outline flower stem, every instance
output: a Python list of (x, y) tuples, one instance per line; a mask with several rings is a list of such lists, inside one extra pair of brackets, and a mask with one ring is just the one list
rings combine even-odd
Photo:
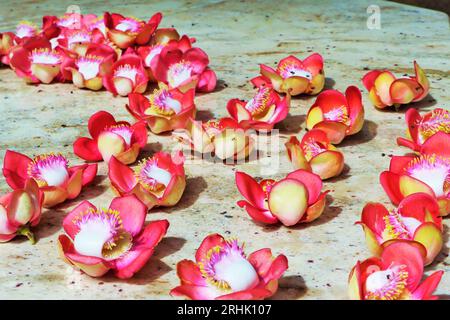
[(35, 236), (34, 235), (31, 231), (29, 227), (30, 226), (24, 226), (18, 230), (17, 233), (18, 235), (22, 235), (27, 237), (31, 243), (32, 244), (34, 245), (36, 242)]

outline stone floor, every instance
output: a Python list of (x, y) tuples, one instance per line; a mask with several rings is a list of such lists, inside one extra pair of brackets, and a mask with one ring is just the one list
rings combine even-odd
[[(80, 201), (87, 199), (100, 206), (107, 206), (113, 196), (106, 174), (106, 166), (102, 162), (94, 186), (88, 189), (77, 199), (45, 212), (42, 222), (36, 232), (39, 241), (34, 247), (21, 238), (0, 246), (0, 298), (53, 299), (166, 299), (170, 289), (179, 283), (174, 269), (179, 260), (193, 257), (195, 250), (206, 235), (213, 232), (237, 236), (246, 243), (247, 252), (270, 246), (275, 253), (285, 253), (289, 260), (289, 269), (280, 282), (280, 288), (273, 299), (346, 299), (348, 273), (357, 260), (369, 257), (361, 228), (352, 224), (359, 219), (362, 207), (368, 200), (390, 204), (378, 181), (378, 174), (388, 167), (390, 154), (403, 154), (407, 150), (396, 145), (395, 138), (405, 133), (404, 108), (398, 112), (374, 110), (365, 92), (363, 96), (366, 112), (366, 121), (362, 132), (345, 140), (339, 147), (345, 153), (347, 167), (342, 176), (326, 182), (325, 187), (332, 190), (327, 209), (321, 218), (311, 224), (293, 228), (260, 226), (252, 222), (244, 211), (234, 204), (241, 198), (234, 184), (233, 172), (239, 169), (260, 177), (260, 164), (253, 162), (236, 166), (220, 164), (187, 165), (187, 189), (180, 203), (172, 208), (152, 211), (147, 220), (166, 218), (172, 223), (167, 236), (162, 242), (146, 267), (130, 280), (122, 281), (109, 275), (100, 279), (92, 279), (67, 266), (58, 256), (56, 243), (65, 214)], [(209, 54), (212, 67), (220, 78), (216, 92), (196, 98), (200, 119), (226, 115), (226, 102), (233, 97), (248, 98), (252, 96), (252, 87), (247, 81), (258, 73), (258, 63), (272, 64), (291, 53), (301, 58), (317, 51), (325, 57), (326, 87), (341, 90), (354, 83), (362, 88), (360, 80), (367, 69), (389, 68), (399, 75), (413, 72), (413, 60), (417, 59), (430, 78), (432, 89), (428, 98), (411, 106), (426, 111), (438, 106), (448, 108), (450, 81), (450, 38), (447, 15), (440, 13), (385, 1), (281, 1), (275, 5), (273, 1), (185, 1), (174, 4), (169, 0), (145, 5), (140, 1), (109, 1), (107, 6), (83, 0), (77, 0), (83, 13), (101, 13), (106, 10), (144, 18), (156, 11), (164, 12), (163, 26), (176, 26), (180, 32), (197, 38), (199, 46)], [(81, 162), (72, 153), (71, 144), (77, 136), (87, 135), (86, 123), (91, 114), (101, 109), (111, 112), (121, 119), (132, 120), (124, 107), (126, 98), (114, 98), (107, 92), (95, 93), (77, 89), (70, 84), (30, 86), (25, 84), (8, 69), (3, 67), (0, 71), (0, 166), (6, 149), (11, 149), (30, 155), (53, 151), (65, 153), (74, 165)], [(5, 31), (13, 28), (22, 19), (38, 22), (43, 14), (61, 15), (73, 1), (12, 1), (1, 0), (2, 8), (8, 8), (0, 13), (0, 30)], [(291, 170), (282, 144), (290, 134), (304, 134), (306, 112), (315, 97), (301, 97), (293, 100), (290, 115), (280, 126), (280, 167), (274, 177), (279, 178)], [(158, 149), (169, 150), (176, 144), (171, 137), (151, 135), (144, 154), (149, 155)], [(367, 29), (367, 6), (377, 3), (381, 9), (381, 30)], [(446, 235), (447, 246), (426, 273), (440, 269), (450, 271), (447, 247), (450, 243)], [(450, 298), (450, 276), (446, 273), (437, 292), (444, 298)], [(4, 180), (0, 177), (0, 193), (9, 190)], [(445, 233), (449, 232), (449, 220), (445, 219)]]

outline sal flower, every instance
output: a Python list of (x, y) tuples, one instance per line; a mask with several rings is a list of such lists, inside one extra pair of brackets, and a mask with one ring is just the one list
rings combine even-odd
[(316, 219), (323, 213), (326, 202), (326, 195), (328, 191), (322, 192), (322, 181), (318, 175), (309, 172), (305, 170), (299, 169), (287, 175), (284, 179), (277, 181), (270, 179), (264, 179), (258, 182), (250, 176), (242, 172), (236, 172), (236, 184), (239, 191), (246, 200), (241, 200), (237, 202), (238, 206), (245, 208), (252, 219), (258, 222), (269, 224), (281, 223), (286, 226), (292, 226), (299, 223), (310, 222)]
[(145, 121), (152, 132), (156, 134), (173, 130), (186, 128), (190, 118), (195, 118), (196, 110), (194, 100), (195, 94), (195, 90), (191, 89), (183, 93), (177, 89), (170, 89), (164, 84), (160, 82), (160, 87), (154, 90), (152, 94), (148, 97), (138, 94), (128, 94), (129, 104), (125, 106), (129, 112), (136, 120)]
[(407, 128), (407, 139), (401, 137), (396, 140), (398, 144), (409, 148), (415, 151), (419, 151), (424, 142), (438, 132), (450, 133), (450, 111), (441, 108), (437, 108), (421, 116), (419, 112), (416, 109), (412, 108), (406, 112), (405, 117)]
[(286, 93), (294, 96), (305, 93), (312, 95), (319, 93), (323, 89), (325, 82), (325, 77), (323, 67), (323, 59), (321, 55), (317, 53), (313, 53), (313, 54), (304, 59), (303, 61), (291, 55), (283, 59), (279, 62), (276, 70), (263, 64), (260, 65), (260, 71), (261, 75), (251, 80), (253, 84), (258, 87), (262, 84), (271, 85), (277, 92)]
[(76, 198), (80, 193), (82, 188), (92, 182), (97, 173), (97, 164), (87, 164), (70, 167), (68, 165), (68, 161), (63, 155), (51, 153), (39, 155), (32, 159), (22, 154), (7, 149), (5, 155), (3, 169), (3, 174), (9, 186), (14, 190), (23, 189), (27, 180), (31, 178), (35, 180), (44, 194), (44, 207), (51, 207), (70, 199)]
[(151, 61), (151, 71), (157, 82), (163, 82), (168, 85), (170, 89), (177, 88), (183, 92), (193, 88), (200, 92), (211, 92), (215, 88), (217, 79), (214, 71), (208, 68), (209, 59), (206, 53), (199, 48), (191, 48), (184, 52), (181, 48), (170, 46), (165, 46), (159, 54)]
[(364, 122), (364, 108), (362, 103), (362, 99), (360, 91), (356, 86), (351, 86), (346, 89), (345, 95), (336, 90), (326, 90), (319, 95), (307, 114), (306, 125), (309, 130), (315, 128), (324, 131), (327, 135), (331, 143), (335, 144), (339, 144), (346, 136), (356, 134), (362, 129)]
[(65, 79), (73, 80), (72, 81), (77, 88), (86, 88), (97, 91), (103, 87), (103, 77), (111, 72), (113, 64), (117, 58), (117, 54), (109, 45), (91, 43), (87, 47), (84, 55), (73, 58), (66, 59), (62, 65), (62, 70)]
[(113, 190), (122, 196), (127, 195), (134, 194), (150, 209), (155, 206), (174, 206), (181, 198), (186, 185), (186, 181), (184, 167), (184, 158), (181, 152), (177, 153), (173, 158), (169, 153), (159, 152), (154, 155), (141, 161), (138, 166), (132, 169), (121, 163), (113, 156), (109, 163), (109, 176)]
[(141, 58), (130, 50), (126, 52), (120, 59), (113, 64), (111, 72), (103, 77), (103, 84), (107, 90), (111, 92), (114, 96), (118, 95), (122, 96), (126, 96), (130, 93), (144, 93), (147, 87), (148, 77)]
[(189, 120), (186, 130), (177, 132), (177, 138), (184, 143), (189, 145), (193, 150), (202, 154), (209, 154), (213, 153), (221, 160), (230, 159), (239, 160), (247, 158), (253, 149), (255, 142), (253, 138), (232, 118), (223, 118), (221, 119), (215, 119), (205, 122)]
[(432, 295), (439, 283), (444, 271), (437, 271), (432, 274), (421, 282), (423, 275), (423, 247), (420, 247), (410, 242), (402, 242), (398, 241), (390, 244), (382, 251), (380, 258), (374, 257), (368, 259), (361, 262), (358, 261), (356, 265), (352, 270), (349, 277), (349, 297), (354, 300), (435, 300), (439, 297)]
[(93, 138), (81, 137), (76, 140), (73, 145), (74, 153), (81, 158), (88, 161), (99, 161), (103, 160), (109, 162), (113, 155), (116, 159), (125, 164), (129, 164), (135, 162), (140, 150), (146, 145), (148, 136), (145, 122), (141, 121), (131, 125), (128, 122), (122, 121), (117, 122), (111, 114), (105, 111), (99, 111), (91, 116), (88, 122), (88, 130)]
[(344, 167), (344, 154), (331, 144), (325, 132), (318, 129), (312, 129), (305, 134), (300, 142), (295, 136), (292, 136), (289, 141), (285, 144), (289, 158), (295, 169), (303, 169), (316, 174), (323, 180), (340, 175)]
[(372, 103), (378, 108), (382, 109), (394, 105), (398, 107), (403, 104), (419, 101), (426, 97), (429, 91), (429, 82), (424, 72), (414, 60), (415, 76), (409, 77), (396, 78), (390, 71), (374, 70), (369, 72), (363, 77), (362, 81), (364, 85), (369, 92), (369, 97)]
[(59, 236), (59, 250), (64, 261), (73, 266), (80, 269), (91, 277), (101, 277), (112, 269), (118, 278), (125, 279), (130, 278), (146, 264), (152, 255), (155, 248), (165, 235), (170, 223), (166, 220), (153, 221), (144, 226), (147, 209), (134, 195), (125, 197), (115, 198), (107, 209), (97, 208), (87, 201), (83, 201), (66, 216), (63, 222), (63, 227), (66, 234)]
[(104, 15), (104, 23), (107, 29), (107, 35), (110, 40), (121, 49), (126, 49), (135, 44), (140, 46), (148, 44), (153, 34), (162, 20), (162, 14), (158, 12), (151, 17), (147, 22), (141, 20), (133, 17), (125, 17), (119, 14), (106, 12)]
[(396, 209), (389, 211), (380, 203), (370, 203), (365, 206), (362, 213), (361, 221), (357, 222), (363, 227), (365, 234), (367, 246), (373, 255), (379, 256), (385, 246), (394, 241), (401, 240), (416, 241), (424, 246), (427, 253), (424, 263), (427, 265), (431, 263), (441, 250), (443, 245), (442, 226), (442, 219), (439, 215), (439, 205), (433, 197), (423, 193), (416, 193), (408, 196), (402, 200)]
[(251, 128), (258, 130), (271, 130), (275, 124), (285, 119), (288, 114), (290, 106), (290, 95), (288, 94), (282, 99), (270, 86), (260, 86), (257, 92), (251, 100), (245, 101), (237, 99), (233, 99), (228, 102), (227, 107), (228, 112), (233, 119), (239, 122), (242, 127), (246, 129)]
[(25, 183), (24, 188), (17, 189), (5, 195), (0, 197), (0, 242), (6, 242), (11, 240), (18, 235), (26, 236), (33, 245), (36, 241), (35, 238), (30, 228), (37, 226), (40, 220), (41, 216), (43, 200), (43, 193), (39, 188), (38, 184), (32, 179), (28, 179)]
[(243, 245), (239, 245), (237, 240), (227, 240), (218, 234), (211, 234), (205, 238), (196, 252), (195, 261), (183, 260), (177, 264), (177, 273), (180, 279), (181, 284), (169, 293), (173, 296), (182, 296), (194, 300), (261, 300), (272, 296), (278, 290), (278, 280), (288, 268), (287, 258), (282, 254), (274, 258), (270, 249), (266, 248), (256, 251), (247, 256), (244, 251)]
[(50, 84), (60, 73), (60, 67), (64, 57), (59, 53), (53, 50), (49, 41), (43, 37), (33, 37), (28, 39), (21, 45), (11, 51), (10, 60), (10, 65), (17, 75), (22, 78), (28, 83), (41, 83)]
[(445, 216), (450, 213), (450, 134), (439, 132), (427, 140), (422, 146), (419, 156), (410, 155), (402, 156), (394, 156), (391, 158), (389, 170), (381, 173), (380, 178), (381, 184), (393, 203), (397, 205), (408, 195), (422, 192), (434, 197), (438, 200), (440, 208), (441, 215)]

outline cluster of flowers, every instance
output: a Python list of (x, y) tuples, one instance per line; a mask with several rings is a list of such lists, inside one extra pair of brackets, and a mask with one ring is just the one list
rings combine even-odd
[[(249, 155), (255, 145), (247, 130), (269, 130), (288, 116), (292, 95), (319, 94), (307, 114), (306, 126), (309, 130), (300, 141), (294, 136), (285, 145), (294, 170), (281, 180), (265, 179), (258, 182), (244, 172), (236, 172), (236, 186), (245, 199), (238, 202), (255, 221), (268, 224), (281, 223), (288, 226), (315, 220), (325, 211), (327, 191), (322, 191), (323, 180), (340, 175), (344, 167), (344, 156), (334, 145), (342, 142), (345, 137), (360, 132), (364, 123), (364, 110), (360, 90), (354, 86), (348, 87), (344, 94), (336, 90), (324, 90), (325, 77), (322, 57), (317, 52), (302, 60), (290, 56), (280, 61), (276, 69), (263, 65), (259, 66), (261, 75), (251, 79), (257, 93), (248, 101), (233, 99), (226, 104), (230, 117), (196, 122), (195, 92), (211, 92), (216, 86), (216, 74), (208, 67), (209, 59), (205, 52), (192, 46), (196, 39), (180, 35), (174, 28), (158, 28), (163, 15), (157, 13), (147, 21), (106, 12), (104, 16), (69, 14), (59, 18), (46, 16), (41, 29), (29, 23), (20, 23), (15, 33), (8, 32), (0, 35), (0, 59), (28, 83), (50, 83), (56, 81), (72, 81), (77, 87), (98, 90), (104, 87), (114, 95), (128, 96), (127, 110), (137, 121), (133, 124), (115, 119), (110, 113), (100, 111), (91, 116), (88, 123), (89, 137), (79, 137), (73, 144), (74, 153), (88, 162), (106, 161), (112, 189), (118, 194), (107, 208), (97, 208), (88, 201), (81, 202), (63, 220), (64, 235), (59, 236), (59, 249), (64, 260), (91, 276), (98, 277), (113, 269), (118, 278), (130, 278), (145, 265), (170, 226), (166, 219), (144, 224), (148, 210), (158, 206), (173, 206), (180, 201), (186, 185), (183, 154), (159, 152), (130, 168), (147, 142), (148, 130), (156, 134), (183, 129), (187, 135), (182, 140), (198, 153), (213, 153), (220, 159), (242, 159)], [(430, 131), (448, 131), (448, 113), (437, 111), (432, 115), (423, 117), (408, 111), (411, 140), (400, 139), (399, 143), (412, 147), (420, 156), (399, 158), (381, 178), (383, 185), (398, 208), (391, 214), (380, 205), (372, 204), (365, 208), (362, 221), (370, 249), (378, 256), (357, 265), (350, 276), (351, 298), (431, 298), (442, 274), (438, 272), (419, 285), (424, 265), (432, 261), (442, 246), (442, 227), (438, 212), (449, 212), (449, 151), (438, 150), (436, 143), (448, 143), (448, 137), (431, 136)], [(195, 299), (264, 299), (276, 293), (279, 279), (288, 267), (287, 258), (282, 254), (274, 258), (270, 249), (261, 249), (247, 256), (238, 241), (213, 234), (205, 238), (196, 252), (195, 261), (185, 260), (178, 263), (177, 270), (181, 283), (170, 294)], [(44, 154), (34, 158), (9, 150), (5, 154), (3, 173), (12, 192), (0, 198), (0, 242), (9, 241), (17, 235), (24, 235), (35, 241), (31, 228), (39, 223), (43, 207), (51, 207), (78, 196), (83, 188), (93, 181), (97, 173), (97, 164), (85, 164), (69, 167), (67, 158), (60, 154)], [(426, 96), (429, 86), (423, 71), (415, 63), (416, 77), (396, 80), (390, 72), (372, 71), (363, 80), (376, 107), (417, 101)], [(150, 80), (159, 86), (147, 97), (143, 95)], [(421, 130), (416, 121), (424, 124)], [(443, 119), (438, 125), (436, 118)]]
[(363, 228), (368, 248), (374, 257), (358, 263), (351, 272), (349, 280), (349, 296), (358, 299), (438, 299), (432, 295), (442, 276), (443, 271), (436, 271), (420, 284), (423, 273), (423, 267), (432, 263), (440, 252), (444, 243), (442, 217), (450, 214), (450, 113), (446, 110), (438, 108), (422, 116), (414, 109), (409, 109), (406, 114), (408, 139), (398, 137), (398, 144), (411, 148), (417, 154), (391, 157), (389, 170), (381, 173), (380, 178), (381, 185), (396, 208), (389, 210), (380, 203), (368, 203), (364, 208), (359, 223)]

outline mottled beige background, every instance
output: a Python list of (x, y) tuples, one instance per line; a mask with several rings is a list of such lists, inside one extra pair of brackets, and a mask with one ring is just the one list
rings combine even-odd
[[(313, 223), (292, 228), (255, 225), (235, 203), (241, 198), (234, 185), (234, 170), (243, 170), (253, 175), (260, 175), (258, 165), (253, 162), (243, 165), (206, 164), (201, 166), (187, 166), (188, 187), (180, 203), (172, 208), (151, 211), (147, 219), (167, 218), (171, 224), (169, 232), (146, 267), (131, 280), (123, 281), (110, 276), (99, 279), (92, 279), (65, 265), (57, 255), (56, 240), (61, 231), (60, 225), (65, 214), (80, 201), (87, 199), (99, 206), (107, 206), (113, 196), (106, 175), (106, 167), (102, 162), (95, 185), (87, 190), (77, 199), (45, 212), (42, 222), (36, 232), (39, 242), (33, 247), (21, 238), (0, 246), (0, 298), (166, 299), (170, 289), (179, 283), (174, 269), (178, 260), (192, 257), (201, 240), (208, 234), (214, 232), (237, 236), (245, 242), (248, 251), (270, 246), (274, 252), (287, 254), (290, 266), (274, 299), (346, 299), (348, 272), (357, 260), (368, 257), (361, 228), (353, 225), (367, 200), (390, 204), (378, 181), (378, 174), (388, 166), (389, 155), (407, 152), (396, 145), (395, 138), (404, 134), (404, 109), (398, 112), (374, 110), (364, 93), (367, 120), (361, 133), (344, 141), (340, 146), (346, 157), (347, 168), (341, 177), (327, 181), (326, 188), (332, 190), (327, 209), (321, 218)], [(450, 80), (450, 40), (448, 22), (446, 14), (389, 2), (367, 1), (312, 1), (186, 1), (174, 4), (169, 1), (152, 1), (108, 1), (100, 3), (88, 1), (0, 1), (0, 30), (12, 29), (22, 18), (38, 22), (44, 14), (63, 14), (68, 4), (79, 4), (83, 13), (102, 13), (105, 9), (148, 19), (156, 10), (164, 12), (163, 26), (172, 26), (198, 39), (198, 45), (209, 54), (212, 68), (216, 71), (220, 80), (216, 92), (196, 98), (200, 119), (226, 115), (225, 103), (232, 97), (248, 98), (252, 97), (252, 88), (247, 81), (258, 73), (258, 63), (273, 64), (285, 55), (294, 54), (301, 58), (317, 50), (324, 56), (327, 87), (342, 90), (353, 83), (362, 88), (360, 79), (367, 69), (387, 67), (397, 74), (412, 73), (414, 58), (425, 69), (431, 82), (431, 96), (413, 106), (425, 111), (439, 106), (448, 108)], [(71, 84), (30, 86), (23, 83), (10, 69), (2, 68), (0, 74), (0, 160), (7, 148), (31, 155), (53, 151), (67, 154), (73, 164), (81, 163), (72, 153), (71, 145), (76, 137), (87, 133), (86, 123), (91, 114), (101, 109), (114, 113), (118, 119), (131, 119), (124, 107), (126, 98), (114, 98), (107, 92), (95, 93), (74, 88)], [(283, 143), (289, 134), (304, 134), (305, 114), (315, 98), (301, 97), (293, 100), (289, 117), (279, 126)], [(151, 155), (154, 150), (169, 150), (175, 145), (169, 136), (151, 136), (144, 155)], [(368, 4), (378, 4), (381, 8), (381, 30), (369, 30), (366, 26)], [(439, 269), (450, 271), (447, 246), (427, 272)], [(280, 171), (275, 177), (279, 178), (291, 170), (284, 149), (280, 148)], [(437, 293), (448, 299), (450, 289), (450, 275), (446, 274)], [(0, 178), (0, 192), (9, 191), (5, 181)], [(449, 231), (447, 218), (445, 232)]]

